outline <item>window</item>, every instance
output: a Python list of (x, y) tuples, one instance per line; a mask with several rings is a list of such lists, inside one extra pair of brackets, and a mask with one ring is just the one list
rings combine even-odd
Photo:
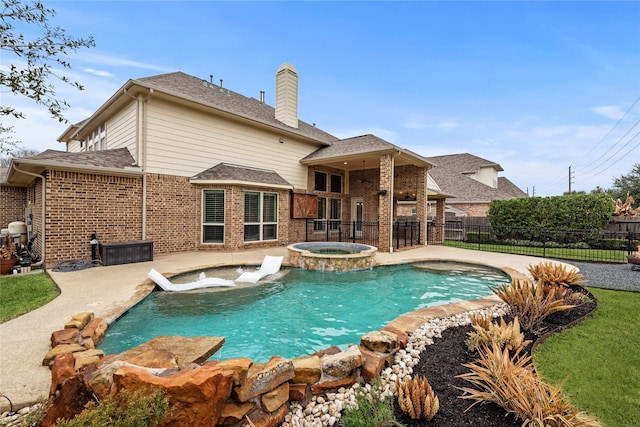
[(203, 226), (202, 237), (203, 243), (224, 243), (224, 190), (204, 190), (203, 195)]
[(315, 171), (314, 187), (315, 191), (327, 192), (327, 174), (323, 172)]
[(314, 223), (314, 232), (322, 232), (326, 231), (327, 223), (329, 223), (329, 231), (336, 231), (340, 229), (341, 215), (341, 199), (329, 199), (329, 205), (327, 205), (327, 198), (318, 197), (318, 216)]
[(333, 193), (342, 193), (342, 176), (340, 175), (331, 175), (330, 182), (330, 191)]
[(341, 212), (341, 199), (330, 199), (330, 230), (340, 230)]
[(245, 192), (245, 205), (244, 228), (244, 241), (250, 241), (273, 240), (277, 239), (277, 220), (278, 214), (277, 197), (277, 193), (255, 192)]
[(317, 210), (318, 214), (317, 218), (314, 222), (314, 232), (320, 232), (326, 230), (326, 221), (327, 215), (326, 217), (327, 205), (327, 199), (323, 197), (318, 197), (317, 202)]
[(92, 151), (104, 150), (106, 143), (106, 125), (103, 123), (100, 127), (95, 130), (88, 136), (87, 145), (87, 150)]

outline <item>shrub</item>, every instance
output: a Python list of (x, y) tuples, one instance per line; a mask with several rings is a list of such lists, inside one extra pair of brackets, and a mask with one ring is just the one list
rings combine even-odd
[(467, 346), (470, 351), (478, 350), (483, 346), (490, 346), (495, 343), (501, 348), (506, 348), (509, 350), (517, 350), (525, 346), (529, 345), (532, 341), (525, 341), (517, 317), (511, 322), (507, 323), (501, 318), (499, 324), (494, 323), (481, 316), (471, 316), (471, 323), (473, 330), (468, 333)]
[(553, 388), (540, 380), (530, 362), (531, 356), (522, 356), (518, 350), (512, 357), (507, 349), (502, 350), (496, 343), (489, 347), (485, 346), (480, 351), (480, 358), (473, 363), (463, 364), (471, 371), (458, 376), (478, 388), (463, 387), (459, 389), (465, 393), (460, 398), (474, 400), (473, 406), (479, 403), (490, 402), (496, 403), (515, 415), (524, 421), (523, 425), (546, 427), (578, 427), (601, 427), (600, 423), (583, 412), (573, 408), (559, 388)]
[(521, 325), (527, 330), (536, 334), (540, 334), (544, 330), (542, 323), (546, 317), (557, 312), (571, 309), (575, 306), (565, 304), (563, 300), (557, 297), (555, 287), (550, 287), (538, 286), (529, 280), (513, 279), (509, 285), (504, 283), (495, 288), (490, 288), (493, 292), (507, 304), (509, 312), (513, 317), (518, 317)]
[(466, 241), (469, 243), (489, 243), (490, 241), (490, 233), (486, 232), (467, 232), (466, 235)]
[(424, 419), (428, 421), (432, 419), (436, 414), (439, 408), (439, 399), (434, 393), (426, 377), (416, 376), (416, 377), (405, 381), (396, 383), (396, 387), (398, 395), (398, 403), (402, 411), (412, 419)]
[[(609, 196), (605, 194), (573, 194), (564, 196), (544, 197), (533, 197), (505, 200), (495, 200), (490, 203), (489, 210), (487, 215), (492, 226), (497, 229), (501, 227), (510, 228), (525, 228), (538, 229), (542, 228), (553, 229), (592, 230), (604, 230), (612, 217), (613, 205)], [(549, 240), (557, 240), (549, 235)]]
[(569, 268), (564, 264), (548, 261), (535, 265), (529, 265), (528, 270), (534, 279), (540, 284), (549, 285), (564, 286), (579, 285), (585, 283), (584, 275), (580, 273), (578, 269), (574, 267)]
[(84, 410), (74, 418), (70, 420), (61, 420), (57, 423), (57, 427), (75, 427), (98, 426), (127, 427), (137, 427), (155, 425), (159, 424), (171, 411), (170, 403), (164, 392), (158, 388), (151, 389), (141, 389), (131, 392), (124, 390), (115, 396), (105, 399), (97, 405), (93, 402), (89, 402)]
[(356, 392), (356, 406), (348, 408), (343, 411), (340, 422), (343, 427), (390, 427), (401, 426), (395, 418), (393, 411), (393, 403), (391, 397), (384, 397), (382, 391), (381, 379), (377, 379), (371, 382), (371, 389), (359, 388)]

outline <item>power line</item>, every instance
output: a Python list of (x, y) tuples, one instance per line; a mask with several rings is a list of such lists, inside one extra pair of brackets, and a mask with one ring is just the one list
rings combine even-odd
[[(638, 97), (627, 110), (624, 114), (613, 126), (607, 133), (607, 134), (600, 139), (592, 148), (581, 157), (577, 160), (580, 160), (586, 157), (594, 151), (616, 128), (626, 117), (635, 106), (640, 100), (640, 95)], [(606, 154), (610, 150), (607, 150), (597, 159), (586, 165), (585, 167), (588, 167), (594, 163), (600, 158)]]
[[(622, 140), (624, 138), (639, 124), (640, 124), (640, 118), (628, 131), (617, 140), (615, 144), (606, 151), (601, 154), (601, 155), (585, 166), (585, 168), (590, 166), (597, 162), (599, 160), (605, 155), (618, 145)], [(616, 153), (620, 151), (618, 149), (618, 151)]]
[[(640, 146), (640, 142), (638, 144), (632, 147), (632, 148), (619, 158), (600, 172), (585, 176), (585, 179), (591, 178), (596, 176), (602, 173), (610, 168), (619, 162), (632, 152), (636, 148)], [(640, 135), (640, 131), (639, 131), (614, 153), (605, 160), (600, 166), (604, 166), (611, 158), (617, 154), (634, 140)], [(594, 172), (599, 168), (596, 168), (592, 171)]]

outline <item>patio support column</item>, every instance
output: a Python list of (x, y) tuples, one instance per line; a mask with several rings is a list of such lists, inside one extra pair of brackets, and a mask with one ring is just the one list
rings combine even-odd
[(444, 242), (445, 213), (446, 199), (442, 198), (437, 200), (436, 205), (436, 213), (435, 224), (436, 224), (433, 241), (436, 243), (440, 243)]
[[(379, 241), (378, 246), (379, 251), (384, 252), (392, 252), (391, 240), (392, 234), (392, 224), (393, 220), (392, 213), (393, 181), (393, 158), (392, 154), (383, 154), (380, 158), (380, 183), (379, 190), (384, 190), (379, 193)], [(384, 195), (380, 193), (386, 192)]]
[(427, 204), (427, 168), (423, 167), (419, 167), (417, 170), (417, 175), (416, 180), (417, 184), (416, 195), (416, 220), (420, 223), (421, 231), (419, 245), (426, 245), (427, 225), (427, 212), (426, 208)]

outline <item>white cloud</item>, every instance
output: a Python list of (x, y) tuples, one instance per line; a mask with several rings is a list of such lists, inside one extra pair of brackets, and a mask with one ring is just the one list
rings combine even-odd
[(624, 112), (620, 108), (619, 106), (599, 106), (593, 107), (590, 110), (598, 114), (606, 117), (611, 119), (618, 120), (624, 116)]
[(81, 70), (87, 73), (100, 77), (105, 77), (110, 78), (115, 76), (111, 73), (107, 71), (96, 70), (91, 68), (80, 67)]
[(167, 72), (175, 70), (154, 64), (145, 63), (109, 54), (91, 52), (89, 53), (84, 53), (76, 58), (86, 63), (95, 64), (112, 67), (125, 67), (150, 70), (161, 72)]

